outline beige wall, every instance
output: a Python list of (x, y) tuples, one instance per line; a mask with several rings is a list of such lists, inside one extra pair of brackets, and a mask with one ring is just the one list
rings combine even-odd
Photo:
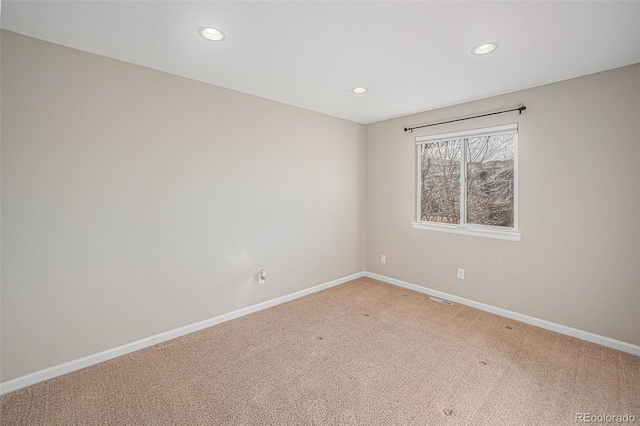
[[(1, 31), (1, 109), (2, 256), (0, 381), (6, 380), (348, 275), (366, 270), (499, 307), (640, 345), (640, 65), (379, 123), (366, 126)], [(415, 207), (415, 136), (507, 123), (520, 123), (520, 243), (412, 229)], [(523, 115), (510, 114), (404, 133), (403, 127), (523, 105), (529, 108)], [(257, 286), (254, 275), (263, 267), (268, 271), (268, 284)], [(466, 269), (465, 281), (455, 279), (458, 266)], [(379, 254), (387, 254), (387, 264), (379, 264)]]
[[(367, 126), (366, 159), (366, 266), (369, 271), (477, 301), (638, 345), (640, 340), (640, 69), (637, 65), (473, 102), (377, 123)], [(416, 176), (414, 140), (416, 136), (508, 123), (519, 122), (519, 196), (521, 241), (515, 242), (413, 229), (410, 222), (415, 219), (415, 200)], [(403, 133), (403, 127), (474, 115), (522, 105), (529, 109), (520, 116), (515, 113), (462, 122)], [(465, 269), (465, 281), (455, 278), (458, 267)], [(386, 264), (379, 264), (380, 253), (387, 254)]]
[[(362, 271), (364, 266), (364, 126), (358, 124), (2, 31), (1, 44), (2, 229), (1, 380), (6, 381), (32, 372)], [(255, 274), (264, 267), (268, 274), (267, 285), (257, 285)]]

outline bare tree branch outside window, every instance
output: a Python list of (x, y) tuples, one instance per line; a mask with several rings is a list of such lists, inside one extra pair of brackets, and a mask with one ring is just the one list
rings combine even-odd
[(514, 223), (514, 134), (503, 134), (468, 139), (467, 147), (467, 223), (508, 227), (512, 227)]
[(421, 220), (446, 223), (460, 223), (460, 174), (461, 144), (459, 140), (430, 143), (422, 145), (422, 189)]
[[(514, 227), (514, 133), (493, 135), (426, 143), (421, 145), (421, 200), (420, 221), (458, 224), (462, 222), (474, 224), (507, 227)], [(460, 200), (461, 194), (460, 179), (463, 165), (466, 169), (466, 212), (462, 211)], [(463, 149), (466, 154), (466, 163), (461, 162)]]

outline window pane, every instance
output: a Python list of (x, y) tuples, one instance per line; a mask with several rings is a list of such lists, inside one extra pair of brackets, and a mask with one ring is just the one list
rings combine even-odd
[(421, 206), (421, 221), (428, 221), (446, 223), (460, 223), (460, 178), (461, 140), (451, 140), (450, 141), (429, 143), (423, 144), (421, 150), (421, 173), (422, 183)]
[(514, 223), (514, 134), (501, 134), (468, 139), (467, 164), (467, 223), (508, 227), (512, 227)]

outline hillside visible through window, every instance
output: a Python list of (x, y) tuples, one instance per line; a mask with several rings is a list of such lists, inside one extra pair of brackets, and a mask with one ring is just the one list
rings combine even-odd
[[(506, 133), (425, 143), (421, 145), (420, 154), (421, 197), (420, 202), (420, 221), (454, 224), (464, 223), (504, 227), (514, 227), (514, 202), (515, 186), (514, 182), (515, 156), (515, 133)], [(465, 182), (462, 188), (460, 182)]]
[(468, 140), (467, 169), (467, 223), (509, 227), (513, 227), (514, 185), (514, 134), (509, 134), (473, 138)]

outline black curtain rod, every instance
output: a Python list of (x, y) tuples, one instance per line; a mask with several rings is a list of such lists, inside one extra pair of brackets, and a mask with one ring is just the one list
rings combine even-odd
[(416, 129), (433, 126), (444, 124), (461, 121), (472, 119), (483, 117), (515, 111), (519, 111), (520, 115), (525, 109), (526, 111), (526, 106), (520, 106), (522, 107), (506, 110), (490, 113), (474, 116), (457, 119), (430, 124), (413, 127), (405, 127), (403, 131), (409, 131), (413, 132), (414, 129)]

